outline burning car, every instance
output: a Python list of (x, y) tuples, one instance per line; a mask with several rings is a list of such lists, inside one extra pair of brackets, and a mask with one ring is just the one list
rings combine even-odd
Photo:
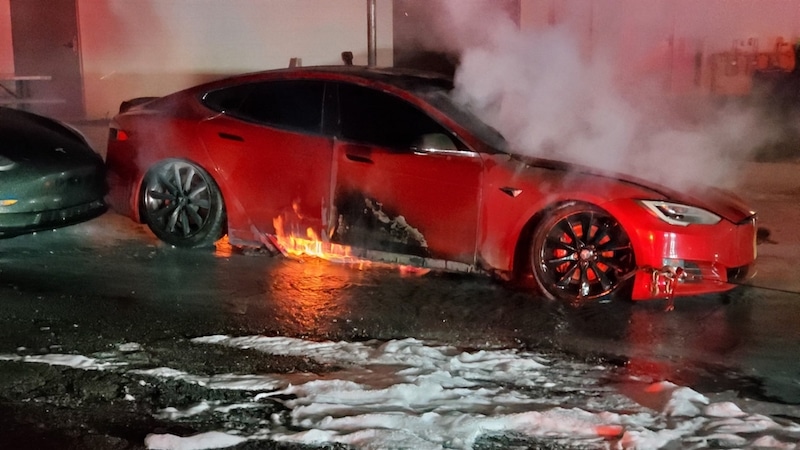
[(443, 76), (408, 70), (340, 66), (283, 69), (231, 77), (158, 98), (135, 99), (125, 102), (111, 123), (107, 159), (110, 189), (109, 203), (120, 212), (148, 225), (157, 238), (178, 247), (209, 246), (226, 234), (233, 245), (253, 243), (288, 250), (335, 252), (359, 258), (434, 269), (486, 273), (506, 279), (529, 279), (548, 297), (575, 303), (618, 295), (638, 300), (726, 291), (750, 274), (755, 258), (756, 215), (731, 193), (710, 189), (701, 195), (680, 193), (638, 180), (557, 161), (526, 157), (510, 148), (502, 136), (451, 100), (452, 80)]
[(21, 110), (0, 107), (0, 220), (0, 238), (6, 238), (37, 231), (62, 227), (91, 219), (107, 211), (104, 197), (107, 191), (105, 180), (105, 166), (101, 156), (94, 151), (81, 134), (69, 126), (56, 120)]

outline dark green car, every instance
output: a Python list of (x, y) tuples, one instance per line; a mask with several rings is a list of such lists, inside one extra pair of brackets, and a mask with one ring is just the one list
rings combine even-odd
[(57, 228), (85, 221), (95, 217), (106, 211), (104, 197), (107, 190), (104, 161), (91, 147), (80, 133), (59, 121), (24, 111), (0, 107), (0, 239), (37, 231)]

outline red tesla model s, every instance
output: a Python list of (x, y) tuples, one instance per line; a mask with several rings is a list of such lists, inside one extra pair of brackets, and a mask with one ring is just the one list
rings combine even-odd
[(756, 216), (738, 197), (712, 188), (699, 195), (682, 194), (638, 180), (561, 162), (526, 157), (509, 148), (502, 136), (451, 101), (452, 79), (408, 70), (338, 66), (283, 69), (231, 77), (159, 98), (141, 98), (125, 102), (111, 124), (107, 157), (110, 206), (147, 225), (158, 238), (177, 247), (209, 246), (227, 234), (232, 245), (265, 245), (283, 249), (302, 241), (304, 248), (339, 249), (361, 258), (441, 270), (471, 271), (532, 280), (545, 296), (570, 302), (619, 296), (640, 300), (726, 291), (748, 276), (755, 259)]

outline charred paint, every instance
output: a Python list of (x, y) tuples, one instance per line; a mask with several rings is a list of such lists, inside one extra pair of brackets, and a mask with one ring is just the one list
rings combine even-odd
[(335, 206), (338, 213), (338, 220), (332, 238), (334, 242), (366, 249), (426, 257), (432, 256), (424, 235), (417, 229), (407, 223), (405, 217), (384, 207), (383, 203), (376, 199), (355, 192), (339, 195), (335, 201)]

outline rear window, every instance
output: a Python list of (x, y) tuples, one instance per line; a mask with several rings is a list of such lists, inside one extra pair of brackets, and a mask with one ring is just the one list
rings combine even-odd
[(306, 80), (278, 80), (233, 86), (209, 92), (202, 99), (204, 104), (213, 110), (250, 122), (281, 128), (318, 133), (322, 130), (322, 108), (324, 89), (324, 83), (320, 81)]
[(235, 110), (239, 108), (246, 98), (252, 88), (252, 84), (229, 87), (208, 92), (203, 96), (202, 101), (206, 106), (215, 111), (226, 113), (230, 110)]

